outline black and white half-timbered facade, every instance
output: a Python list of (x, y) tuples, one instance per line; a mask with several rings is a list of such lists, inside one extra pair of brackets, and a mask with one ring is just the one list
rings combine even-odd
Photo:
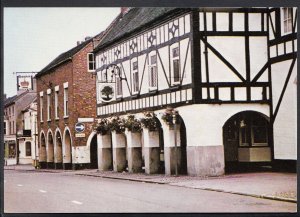
[[(123, 171), (127, 166), (130, 172), (141, 171), (144, 166), (145, 173), (159, 173), (173, 174), (177, 171), (193, 175), (221, 175), (244, 164), (249, 165), (271, 164), (276, 160), (296, 160), (296, 69), (295, 64), (297, 56), (296, 24), (297, 8), (131, 8), (112, 28), (98, 46), (94, 49), (97, 78), (97, 114), (99, 121), (116, 117), (125, 118), (131, 115), (142, 122), (142, 131), (135, 132), (127, 129), (121, 132), (114, 130), (106, 134), (98, 134), (98, 168), (104, 170), (112, 168), (116, 171)], [(157, 127), (152, 128), (143, 122), (152, 115)]]

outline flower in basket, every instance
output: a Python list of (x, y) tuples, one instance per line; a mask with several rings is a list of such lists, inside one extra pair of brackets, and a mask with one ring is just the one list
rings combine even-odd
[(116, 131), (118, 133), (123, 133), (125, 130), (125, 120), (120, 118), (119, 116), (115, 117), (112, 117), (110, 120), (108, 126), (109, 124), (109, 129), (112, 131)]
[(98, 122), (94, 128), (94, 130), (98, 133), (102, 135), (106, 135), (109, 131), (108, 120), (104, 118), (105, 119), (102, 119), (98, 120)]
[(176, 122), (178, 125), (179, 121), (178, 111), (170, 107), (167, 107), (162, 116), (161, 117), (164, 122), (168, 125), (173, 125), (173, 115), (175, 112), (176, 116)]
[(144, 115), (145, 117), (140, 119), (142, 127), (148, 128), (150, 131), (154, 131), (158, 129), (158, 124), (156, 119), (156, 115), (152, 112), (145, 112)]
[(141, 126), (141, 122), (137, 119), (136, 119), (134, 115), (129, 115), (128, 115), (126, 120), (125, 118), (125, 128), (129, 129), (128, 130), (128, 131), (135, 132), (141, 132), (142, 128)]

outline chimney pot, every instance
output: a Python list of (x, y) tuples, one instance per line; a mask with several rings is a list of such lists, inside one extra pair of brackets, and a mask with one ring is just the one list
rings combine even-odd
[(80, 43), (80, 41), (77, 41), (77, 45), (81, 44)]

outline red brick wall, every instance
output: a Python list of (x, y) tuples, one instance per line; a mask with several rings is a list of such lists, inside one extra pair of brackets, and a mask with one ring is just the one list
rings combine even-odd
[[(54, 136), (57, 126), (60, 130), (63, 137), (64, 127), (69, 126), (73, 146), (86, 145), (88, 137), (92, 131), (92, 127), (93, 123), (85, 123), (85, 138), (75, 138), (75, 125), (78, 121), (78, 117), (96, 117), (96, 79), (94, 75), (93, 78), (87, 68), (87, 53), (92, 51), (92, 43), (89, 44), (72, 57), (72, 61), (69, 61), (59, 66), (47, 74), (37, 78), (38, 110), (38, 130), (40, 135), (41, 130), (45, 131), (45, 136), (47, 136), (48, 129), (51, 129), (53, 133), (53, 139), (55, 140)], [(64, 90), (63, 83), (68, 82), (69, 100), (69, 117), (64, 119)], [(48, 89), (47, 85), (50, 81), (52, 83), (51, 102), (51, 121), (47, 122), (47, 89)], [(59, 94), (58, 98), (59, 110), (59, 120), (55, 120), (54, 97), (55, 89), (53, 88), (59, 84)], [(40, 91), (44, 91), (43, 102), (43, 123), (40, 122)]]

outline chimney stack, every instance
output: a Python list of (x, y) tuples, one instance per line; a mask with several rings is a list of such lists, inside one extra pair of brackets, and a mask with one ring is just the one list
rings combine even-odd
[(82, 42), (79, 41), (77, 41), (77, 45), (78, 45)]
[(130, 8), (128, 7), (121, 7), (121, 13), (123, 16), (128, 12)]
[(90, 36), (86, 36), (85, 39), (86, 42), (88, 40), (92, 38)]

